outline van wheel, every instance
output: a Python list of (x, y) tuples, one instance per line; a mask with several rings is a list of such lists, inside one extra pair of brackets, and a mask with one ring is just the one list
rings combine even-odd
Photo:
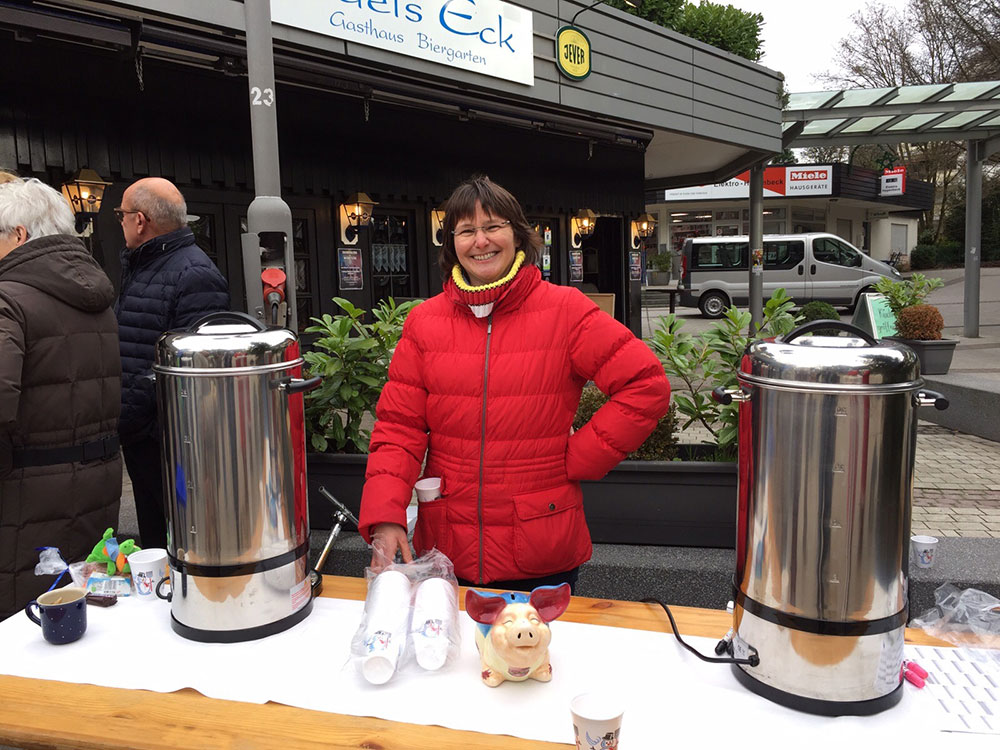
[(699, 308), (703, 316), (709, 318), (719, 318), (723, 316), (725, 310), (729, 305), (729, 300), (725, 294), (717, 291), (709, 291), (699, 297)]
[(854, 301), (854, 303), (847, 306), (846, 310), (848, 314), (853, 314), (860, 303), (862, 296), (869, 293), (873, 293), (876, 291), (874, 287), (870, 286), (866, 286), (859, 292)]

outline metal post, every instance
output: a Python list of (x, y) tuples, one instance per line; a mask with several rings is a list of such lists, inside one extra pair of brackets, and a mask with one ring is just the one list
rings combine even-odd
[(763, 323), (763, 193), (765, 162), (760, 162), (751, 167), (749, 184), (750, 202), (750, 223), (749, 246), (750, 251), (749, 288), (749, 310), (751, 314), (751, 333), (755, 333)]
[[(244, 0), (254, 179), (256, 197), (249, 207), (247, 216), (248, 232), (241, 236), (248, 310), (251, 314), (268, 323), (275, 323), (297, 331), (296, 283), (292, 239), (292, 220), (290, 208), (280, 197), (280, 178), (275, 85), (271, 23), (270, 0)], [(261, 272), (264, 267), (279, 267), (285, 272), (285, 301), (276, 319), (265, 313)]]
[(965, 263), (964, 303), (964, 336), (972, 338), (979, 336), (980, 298), (981, 231), (982, 197), (982, 166), (985, 155), (985, 145), (983, 141), (971, 140), (967, 142), (966, 182)]

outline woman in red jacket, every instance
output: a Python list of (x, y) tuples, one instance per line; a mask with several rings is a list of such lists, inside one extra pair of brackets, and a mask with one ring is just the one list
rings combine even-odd
[[(576, 581), (578, 567), (591, 557), (591, 544), (583, 509), (580, 479), (599, 479), (646, 439), (669, 406), (669, 384), (660, 363), (644, 343), (575, 289), (543, 282), (534, 264), (542, 244), (513, 195), (486, 177), (476, 177), (458, 186), (445, 205), (444, 242), (439, 261), (446, 278), (442, 293), (417, 306), (408, 316), (377, 407), (360, 515), (362, 535), (374, 545), (372, 567), (379, 570), (401, 552), (405, 562), (413, 558), (405, 535), (406, 509), (426, 454), (425, 476), (442, 478), (441, 498), (420, 504), (414, 543), (419, 554), (435, 547), (451, 559), (461, 583), (527, 590), (539, 585)], [(611, 398), (580, 431), (570, 434), (582, 387), (591, 380)]]

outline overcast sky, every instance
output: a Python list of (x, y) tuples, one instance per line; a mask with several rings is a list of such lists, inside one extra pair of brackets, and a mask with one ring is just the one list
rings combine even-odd
[[(782, 72), (786, 79), (786, 90), (794, 94), (831, 88), (814, 80), (813, 76), (835, 69), (833, 58), (841, 39), (851, 33), (853, 26), (849, 16), (865, 7), (867, 0), (719, 0), (747, 11), (761, 13), (764, 17), (763, 35), (764, 39), (764, 55), (760, 62), (767, 67)], [(903, 9), (908, 0), (881, 0), (881, 5)]]

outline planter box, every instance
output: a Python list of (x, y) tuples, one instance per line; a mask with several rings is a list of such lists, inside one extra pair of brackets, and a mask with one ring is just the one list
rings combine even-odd
[[(586, 517), (594, 543), (734, 548), (737, 498), (737, 464), (733, 462), (689, 461), (623, 461), (602, 480), (582, 482)], [(319, 492), (317, 487), (322, 486), (358, 515), (368, 455), (314, 454), (307, 455), (310, 525), (312, 529), (331, 529), (334, 508)]]
[(359, 512), (368, 454), (341, 454), (311, 453), (307, 456), (307, 474), (310, 529), (332, 529), (334, 508), (330, 502), (319, 493), (318, 489), (321, 485), (357, 516)]
[(669, 285), (671, 275), (669, 271), (662, 271), (646, 270), (646, 282), (647, 286), (665, 286)]
[(593, 543), (735, 548), (737, 515), (737, 464), (732, 462), (688, 461), (655, 462), (650, 461), (623, 461), (601, 481), (583, 481), (584, 505)]
[(930, 340), (915, 340), (896, 337), (888, 337), (892, 340), (907, 345), (916, 353), (920, 363), (920, 375), (943, 375), (948, 373), (953, 356), (958, 340), (952, 339)]

